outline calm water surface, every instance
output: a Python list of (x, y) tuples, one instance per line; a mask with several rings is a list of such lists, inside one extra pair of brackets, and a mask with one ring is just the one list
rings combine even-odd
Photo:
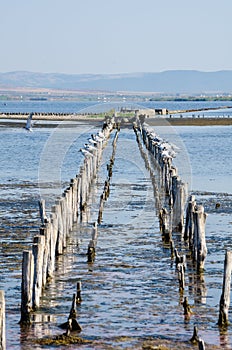
[[(197, 201), (204, 204), (207, 214), (206, 235), (208, 251), (204, 275), (198, 279), (188, 261), (185, 294), (188, 298), (194, 312), (188, 323), (183, 317), (182, 297), (179, 292), (176, 268), (171, 258), (169, 248), (163, 244), (159, 230), (152, 185), (148, 170), (146, 170), (132, 130), (122, 129), (119, 136), (109, 199), (106, 203), (102, 223), (99, 227), (96, 261), (91, 266), (86, 263), (86, 255), (92, 224), (97, 218), (99, 199), (107, 173), (106, 166), (112, 153), (111, 141), (105, 150), (101, 168), (92, 193), (88, 223), (75, 227), (66, 254), (57, 260), (57, 269), (53, 280), (45, 291), (40, 310), (34, 316), (35, 321), (29, 332), (21, 332), (18, 323), (20, 316), (20, 291), (22, 250), (31, 245), (33, 235), (37, 233), (40, 225), (37, 204), (40, 195), (45, 196), (48, 203), (65, 188), (71, 178), (78, 172), (82, 159), (79, 150), (94, 130), (88, 125), (75, 123), (75, 127), (63, 128), (54, 132), (54, 128), (34, 128), (34, 133), (26, 133), (23, 129), (11, 127), (0, 127), (1, 160), (0, 165), (0, 200), (1, 222), (0, 235), (1, 239), (0, 254), (1, 269), (0, 288), (4, 290), (6, 297), (7, 337), (8, 349), (31, 349), (31, 338), (58, 334), (62, 332), (57, 326), (66, 320), (70, 309), (72, 296), (75, 291), (77, 281), (81, 279), (83, 286), (82, 296), (84, 300), (78, 310), (78, 320), (83, 328), (82, 337), (95, 340), (102, 339), (105, 345), (97, 347), (104, 349), (107, 343), (116, 346), (131, 346), (136, 338), (163, 336), (169, 338), (187, 340), (191, 338), (194, 324), (198, 326), (200, 334), (207, 343), (219, 344), (228, 349), (232, 347), (232, 328), (228, 327), (228, 332), (222, 338), (216, 325), (222, 284), (225, 249), (232, 249), (231, 244), (232, 223), (231, 214), (232, 203), (230, 150), (232, 146), (232, 127), (177, 127), (169, 131), (161, 129), (157, 132), (178, 145), (176, 161), (180, 175), (188, 181), (190, 191), (196, 194)], [(185, 248), (177, 233), (174, 238), (179, 249), (184, 251)], [(128, 343), (114, 342), (116, 336), (128, 336)], [(47, 166), (51, 160), (51, 148), (55, 160), (48, 169)], [(186, 162), (177, 161), (181, 154)], [(53, 166), (59, 166), (58, 172), (53, 172)], [(214, 205), (219, 202), (221, 207), (216, 210)]]

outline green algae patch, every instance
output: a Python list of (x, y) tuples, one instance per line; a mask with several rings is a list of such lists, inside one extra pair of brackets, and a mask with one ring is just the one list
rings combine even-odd
[(91, 341), (83, 339), (83, 338), (76, 336), (68, 336), (64, 334), (60, 335), (59, 335), (53, 338), (49, 338), (35, 339), (33, 342), (36, 344), (38, 344), (46, 346), (52, 346), (71, 345), (77, 344), (79, 345), (86, 344), (90, 344), (91, 342)]

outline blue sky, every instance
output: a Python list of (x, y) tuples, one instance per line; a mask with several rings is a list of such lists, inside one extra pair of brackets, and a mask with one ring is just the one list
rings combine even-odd
[(2, 0), (0, 4), (1, 17), (0, 24), (1, 41), (0, 72), (6, 72), (20, 70), (39, 72), (76, 74), (83, 73), (112, 73), (153, 72), (176, 69), (194, 69), (204, 71), (211, 71), (232, 69), (232, 47), (231, 43), (232, 29), (232, 0), (224, 0), (102, 0)]

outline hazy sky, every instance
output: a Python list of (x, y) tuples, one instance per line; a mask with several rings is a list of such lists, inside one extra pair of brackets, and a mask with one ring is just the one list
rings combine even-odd
[(231, 42), (232, 34), (232, 0), (84, 0), (0, 0), (0, 11), (1, 15), (0, 24), (1, 44), (0, 59), (0, 72), (6, 72), (20, 70), (54, 73), (98, 73), (155, 72), (174, 69), (194, 69), (204, 71), (210, 71), (232, 69), (232, 46)]

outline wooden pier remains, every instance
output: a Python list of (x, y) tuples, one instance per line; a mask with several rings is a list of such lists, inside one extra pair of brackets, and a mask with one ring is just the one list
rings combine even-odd
[[(156, 178), (156, 187), (155, 189), (156, 195), (159, 199), (158, 204), (160, 227), (165, 243), (170, 242), (170, 247), (174, 250), (174, 244), (172, 240), (172, 232), (179, 232), (184, 234), (184, 239), (188, 242), (192, 258), (196, 265), (197, 271), (203, 271), (205, 260), (207, 254), (207, 250), (205, 236), (205, 226), (207, 214), (204, 211), (203, 206), (197, 205), (194, 195), (190, 195), (188, 200), (188, 187), (178, 175), (178, 169), (174, 166), (172, 161), (175, 156), (174, 150), (171, 144), (161, 138), (154, 130), (154, 129), (144, 122), (143, 118), (138, 117), (134, 123), (133, 128), (136, 134), (136, 139), (142, 153), (139, 133), (146, 148), (150, 154), (156, 170), (156, 174), (150, 170), (151, 176)], [(183, 269), (179, 266), (179, 273), (182, 277), (180, 282), (183, 290), (184, 283), (183, 278)], [(151, 169), (148, 159), (146, 167)]]
[[(91, 184), (96, 175), (97, 170), (100, 163), (103, 149), (108, 141), (111, 133), (115, 126), (114, 120), (108, 118), (103, 124), (102, 130), (96, 135), (92, 135), (94, 146), (91, 150), (85, 149), (81, 149), (85, 157), (79, 173), (75, 178), (71, 179), (70, 184), (64, 191), (61, 197), (57, 199), (51, 209), (50, 215), (47, 218), (45, 210), (45, 203), (42, 199), (39, 203), (41, 221), (41, 225), (39, 235), (35, 236), (31, 249), (23, 252), (22, 269), (21, 315), (21, 323), (30, 323), (30, 313), (40, 307), (40, 298), (48, 280), (53, 277), (56, 256), (63, 254), (67, 244), (67, 238), (71, 231), (74, 223), (82, 219), (82, 213), (86, 207)], [(92, 242), (95, 242), (97, 237), (97, 228), (95, 225)]]
[[(112, 175), (116, 149), (120, 128), (113, 120), (107, 120), (103, 125), (100, 135), (92, 135), (95, 145), (93, 150), (83, 149), (85, 157), (79, 173), (71, 180), (69, 185), (64, 191), (61, 197), (56, 198), (55, 203), (52, 207), (49, 215), (47, 216), (44, 199), (39, 200), (39, 207), (41, 222), (39, 234), (34, 237), (31, 248), (23, 252), (22, 270), (21, 318), (20, 323), (31, 324), (31, 312), (40, 308), (40, 299), (48, 281), (52, 278), (55, 268), (55, 261), (57, 256), (63, 254), (67, 245), (67, 239), (74, 225), (78, 220), (82, 221), (83, 215), (86, 209), (92, 182), (96, 175), (102, 156), (102, 152), (109, 139), (113, 129), (117, 129), (113, 141), (113, 151), (107, 166), (107, 176), (104, 183), (103, 191), (100, 197), (98, 219), (94, 222), (87, 252), (87, 263), (94, 263), (98, 234), (98, 225), (101, 224), (105, 202), (109, 198), (110, 190), (110, 183)], [(176, 233), (183, 238), (189, 249), (194, 264), (198, 273), (202, 273), (207, 253), (205, 234), (206, 214), (203, 206), (198, 205), (194, 195), (188, 195), (187, 184), (183, 182), (172, 162), (174, 155), (172, 147), (168, 142), (162, 140), (149, 125), (138, 120), (133, 125), (140, 151), (151, 176), (160, 227), (164, 244), (169, 244), (172, 256), (175, 257), (176, 269), (179, 285), (179, 290), (186, 320), (191, 314), (191, 307), (188, 303), (188, 299), (185, 295), (186, 283), (185, 279), (186, 265), (186, 256), (180, 253), (174, 244), (173, 233)], [(229, 290), (231, 271), (231, 264), (226, 264), (232, 260), (229, 251), (226, 256), (223, 292), (220, 303), (219, 319), (218, 324), (223, 325), (228, 324)], [(75, 305), (81, 302), (81, 280), (77, 284), (77, 293), (73, 295), (72, 305), (66, 326), (67, 336), (72, 329), (76, 319)], [(204, 342), (200, 337), (198, 342), (199, 348), (204, 348)], [(142, 141), (148, 153), (143, 150)], [(5, 333), (2, 327), (1, 334)], [(77, 330), (81, 331), (81, 325)]]

